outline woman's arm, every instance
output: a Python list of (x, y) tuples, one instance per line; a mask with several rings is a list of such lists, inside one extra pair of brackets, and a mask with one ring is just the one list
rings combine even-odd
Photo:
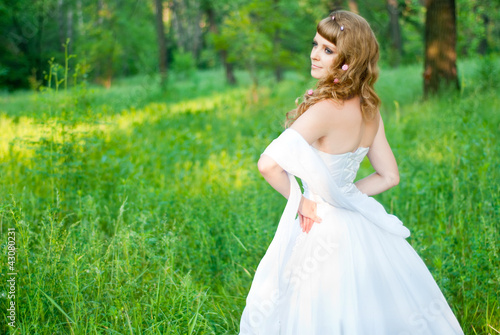
[(397, 163), (386, 137), (382, 118), (380, 117), (379, 127), (373, 143), (368, 153), (369, 160), (376, 172), (356, 182), (355, 184), (360, 191), (370, 196), (381, 193), (395, 186), (399, 183), (399, 175)]
[(286, 171), (281, 168), (273, 159), (266, 155), (261, 155), (261, 156), (258, 162), (258, 167), (259, 171), (266, 181), (277, 191), (281, 194), (287, 199), (288, 199), (290, 191), (290, 182), (288, 177)]
[[(296, 130), (310, 145), (318, 139), (326, 135), (329, 127), (329, 119), (331, 119), (332, 107), (331, 103), (324, 101), (316, 104), (311, 107), (294, 122), (290, 128)], [(290, 190), (290, 183), (287, 174), (273, 159), (266, 155), (261, 155), (258, 164), (259, 171), (268, 183), (278, 192), (288, 199)], [(316, 202), (302, 197), (299, 209), (299, 216), (302, 227), (304, 231), (309, 232), (314, 222), (320, 222), (321, 220), (316, 214)]]
[[(290, 182), (286, 172), (272, 159), (266, 155), (262, 155), (258, 163), (259, 170), (267, 182), (276, 190), (288, 199), (290, 191)], [(321, 218), (316, 215), (317, 203), (302, 196), (300, 202), (298, 211), (299, 219), (302, 230), (308, 233), (312, 227), (314, 222), (321, 223)]]

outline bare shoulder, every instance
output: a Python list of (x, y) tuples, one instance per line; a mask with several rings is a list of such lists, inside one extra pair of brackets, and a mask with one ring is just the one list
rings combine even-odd
[[(334, 113), (333, 109), (335, 105), (331, 102), (327, 100), (323, 100), (316, 103), (310, 107), (292, 124), (291, 128), (299, 132), (310, 144), (329, 133), (332, 123), (332, 113)], [(339, 106), (335, 107), (339, 109)]]
[(333, 128), (359, 125), (362, 120), (362, 116), (359, 101), (359, 99), (353, 99), (340, 102), (335, 101), (332, 99), (326, 99), (318, 102), (311, 106), (297, 121), (306, 122), (310, 124), (313, 123), (318, 127), (331, 130)]
[(346, 106), (343, 104), (330, 99), (326, 99), (318, 102), (311, 106), (303, 115), (309, 118), (314, 118), (319, 122), (323, 124), (328, 124), (337, 117), (335, 116), (340, 116), (344, 113), (341, 112), (344, 111)]
[(324, 99), (311, 106), (310, 109), (315, 110), (319, 112), (325, 113), (329, 113), (342, 111), (345, 107), (345, 104), (341, 103), (342, 102), (337, 102), (331, 99)]
[(308, 123), (309, 124), (314, 123), (316, 124), (323, 123), (328, 120), (331, 115), (331, 111), (332, 107), (326, 100), (321, 100), (323, 101), (318, 102), (311, 106), (296, 120), (294, 124)]
[(352, 98), (354, 99), (346, 100), (341, 102), (337, 102), (331, 99), (321, 101), (319, 108), (324, 109), (328, 119), (331, 123), (336, 124), (351, 125), (355, 125), (359, 124), (362, 120), (362, 116), (359, 97)]

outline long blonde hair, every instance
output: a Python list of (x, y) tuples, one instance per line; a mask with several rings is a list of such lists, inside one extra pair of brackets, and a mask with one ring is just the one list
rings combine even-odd
[[(304, 94), (302, 103), (297, 104), (297, 108), (287, 113), (286, 127), (290, 125), (311, 106), (320, 101), (327, 99), (331, 99), (338, 103), (358, 95), (361, 99), (361, 110), (363, 118), (369, 120), (375, 116), (380, 105), (380, 99), (373, 88), (378, 76), (379, 46), (375, 36), (367, 21), (360, 16), (351, 12), (338, 10), (332, 13), (317, 24), (317, 33), (335, 45), (338, 53), (336, 58), (325, 76), (318, 80), (312, 95)], [(341, 69), (344, 64), (349, 65), (347, 70)]]

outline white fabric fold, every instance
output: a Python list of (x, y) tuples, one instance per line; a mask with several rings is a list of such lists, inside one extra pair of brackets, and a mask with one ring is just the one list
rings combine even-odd
[(356, 192), (343, 192), (341, 188), (336, 184), (327, 167), (321, 158), (298, 132), (293, 129), (288, 128), (266, 148), (263, 154), (267, 155), (275, 161), (288, 173), (298, 177), (307, 184), (312, 193), (318, 194), (330, 205), (358, 212), (364, 216), (374, 224), (390, 233), (406, 238), (410, 236), (410, 232), (396, 216), (387, 213), (382, 205), (373, 198), (368, 196), (356, 189)]
[(288, 201), (280, 220), (274, 237), (264, 256), (258, 266), (248, 295), (246, 301), (246, 306), (242, 314), (240, 326), (240, 335), (251, 334), (260, 334), (264, 335), (279, 334), (280, 330), (279, 318), (280, 320), (279, 309), (284, 292), (284, 289), (280, 283), (284, 278), (283, 268), (286, 264), (292, 252), (292, 243), (298, 235), (300, 231), (300, 227), (295, 219), (299, 207), (301, 196), (301, 191), (296, 179), (292, 174), (288, 174), (291, 186)]

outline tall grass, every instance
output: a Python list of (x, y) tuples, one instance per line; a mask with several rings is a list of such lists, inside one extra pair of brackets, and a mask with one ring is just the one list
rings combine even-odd
[[(239, 74), (241, 85), (233, 89), (221, 83), (219, 71), (196, 72), (190, 80), (169, 83), (168, 92), (162, 92), (155, 77), (126, 79), (108, 91), (93, 86), (76, 92), (47, 95), (23, 93), (1, 97), (0, 198), (1, 244), (5, 248), (7, 227), (15, 227), (17, 252), (17, 334), (235, 334), (238, 330), (240, 317), (256, 267), (272, 240), (285, 200), (259, 176), (255, 163), (267, 144), (281, 132), (284, 113), (294, 106), (293, 102), (310, 84), (309, 80), (291, 72), (280, 85), (267, 80), (254, 92), (244, 74)], [(491, 65), (477, 61), (461, 63), (462, 91), (421, 102), (420, 68), (412, 67), (382, 71), (377, 88), (382, 98), (386, 131), (398, 161), (401, 175), (401, 185), (377, 197), (411, 229), (410, 241), (429, 267), (467, 334), (493, 334), (500, 329), (499, 211), (500, 181), (498, 160), (500, 129), (498, 83), (490, 71), (477, 70)], [(6, 281), (2, 280), (0, 309), (7, 310)], [(0, 328), (2, 333), (14, 333), (3, 318)], [(2, 256), (2, 279), (7, 277), (6, 256)], [(363, 163), (360, 177), (371, 172), (367, 162)]]

